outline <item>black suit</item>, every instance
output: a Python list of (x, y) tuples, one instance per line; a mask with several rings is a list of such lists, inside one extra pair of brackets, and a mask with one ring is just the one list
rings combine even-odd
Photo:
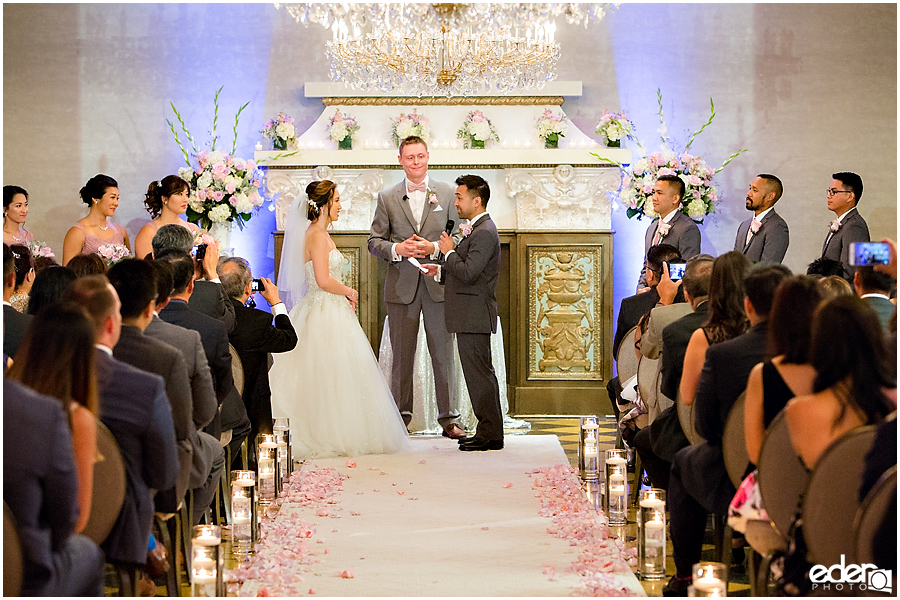
[(722, 451), (722, 437), (727, 416), (738, 397), (745, 389), (750, 372), (755, 365), (765, 360), (767, 343), (767, 321), (752, 327), (747, 333), (729, 341), (713, 345), (707, 349), (704, 365), (695, 396), (694, 418), (697, 431), (707, 442), (686, 447), (677, 453), (672, 466), (668, 499), (671, 518), (671, 533), (673, 545), (673, 556), (679, 576), (687, 576), (691, 571), (692, 565), (699, 562), (708, 513), (727, 514), (728, 506), (736, 491), (726, 471)]
[(202, 280), (195, 280), (193, 292), (188, 303), (193, 310), (221, 321), (225, 324), (226, 331), (230, 333), (234, 329), (235, 317), (233, 307), (224, 293), (222, 286), (218, 283)]
[(462, 239), (456, 247), (446, 258), (441, 270), (444, 283), (445, 318), (447, 331), (456, 335), (461, 364), (474, 411), (478, 421), (475, 437), (480, 442), (503, 440), (503, 423), (498, 384), (491, 360), (490, 337), (496, 330), (498, 311), (495, 293), (501, 261), (499, 236), (495, 225), (489, 215), (485, 214), (474, 223), (471, 233)]
[(271, 401), (271, 393), (268, 375), (268, 359), (271, 352), (287, 352), (295, 347), (298, 339), (288, 316), (283, 314), (274, 317), (271, 313), (255, 309), (248, 308), (235, 299), (231, 299), (235, 314), (235, 327), (229, 335), (229, 340), (237, 351), (243, 364), (245, 383), (242, 397), (251, 422), (251, 440), (259, 433), (271, 433), (273, 428)]
[(102, 546), (108, 561), (145, 565), (149, 537), (153, 519), (153, 499), (150, 489), (169, 489), (175, 485), (179, 469), (172, 412), (165, 393), (165, 383), (160, 376), (148, 373), (117, 360), (101, 349), (96, 349), (97, 382), (100, 400), (100, 420), (110, 429), (122, 452), (127, 474), (127, 489), (125, 501), (112, 531)]
[(4, 329), (3, 352), (8, 356), (14, 358), (23, 339), (28, 326), (33, 316), (21, 313), (8, 304), (3, 304), (3, 325)]
[(854, 272), (854, 267), (850, 265), (849, 257), (850, 245), (854, 243), (870, 241), (870, 235), (866, 222), (855, 207), (846, 213), (837, 232), (828, 232), (823, 246), (822, 257), (840, 261), (844, 268), (846, 278), (851, 279)]

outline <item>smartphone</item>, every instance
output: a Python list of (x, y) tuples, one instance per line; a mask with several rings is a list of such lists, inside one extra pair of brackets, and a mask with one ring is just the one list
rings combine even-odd
[(849, 260), (851, 266), (863, 266), (886, 265), (890, 263), (890, 250), (888, 244), (883, 242), (867, 242), (863, 243), (851, 243)]
[(204, 259), (207, 248), (207, 244), (200, 244), (193, 248), (192, 249), (192, 254), (198, 261), (202, 261)]
[(264, 282), (260, 279), (253, 279), (251, 283), (251, 288), (252, 292), (261, 292), (265, 291), (265, 287)]
[(673, 262), (668, 264), (669, 274), (670, 280), (681, 280), (684, 275), (686, 267), (686, 263), (682, 262)]

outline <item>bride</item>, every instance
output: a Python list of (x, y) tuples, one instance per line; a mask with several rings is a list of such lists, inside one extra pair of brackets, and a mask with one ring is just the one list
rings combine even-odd
[(295, 200), (288, 215), (278, 284), (287, 305), (294, 304), (289, 315), (298, 336), (298, 344), (292, 351), (275, 355), (270, 375), (274, 417), (289, 417), (294, 457), (304, 458), (392, 453), (410, 447), (408, 434), (367, 339), (355, 315), (358, 292), (340, 282), (342, 258), (328, 232), (328, 226), (337, 219), (341, 209), (340, 195), (334, 182), (325, 180), (311, 182), (306, 189), (307, 198)]

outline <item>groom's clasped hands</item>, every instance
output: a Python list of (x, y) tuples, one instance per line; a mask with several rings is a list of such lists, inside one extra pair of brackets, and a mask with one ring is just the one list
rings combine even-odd
[(422, 258), (426, 258), (432, 255), (435, 251), (435, 247), (434, 243), (413, 233), (411, 237), (396, 245), (396, 250), (397, 254), (404, 257)]

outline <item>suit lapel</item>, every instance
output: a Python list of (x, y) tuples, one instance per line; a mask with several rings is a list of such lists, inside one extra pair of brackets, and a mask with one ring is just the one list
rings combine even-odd
[(406, 179), (404, 178), (398, 185), (396, 189), (396, 198), (414, 231), (418, 234), (419, 230), (419, 227), (415, 220), (411, 209), (409, 197), (406, 192), (405, 185)]

